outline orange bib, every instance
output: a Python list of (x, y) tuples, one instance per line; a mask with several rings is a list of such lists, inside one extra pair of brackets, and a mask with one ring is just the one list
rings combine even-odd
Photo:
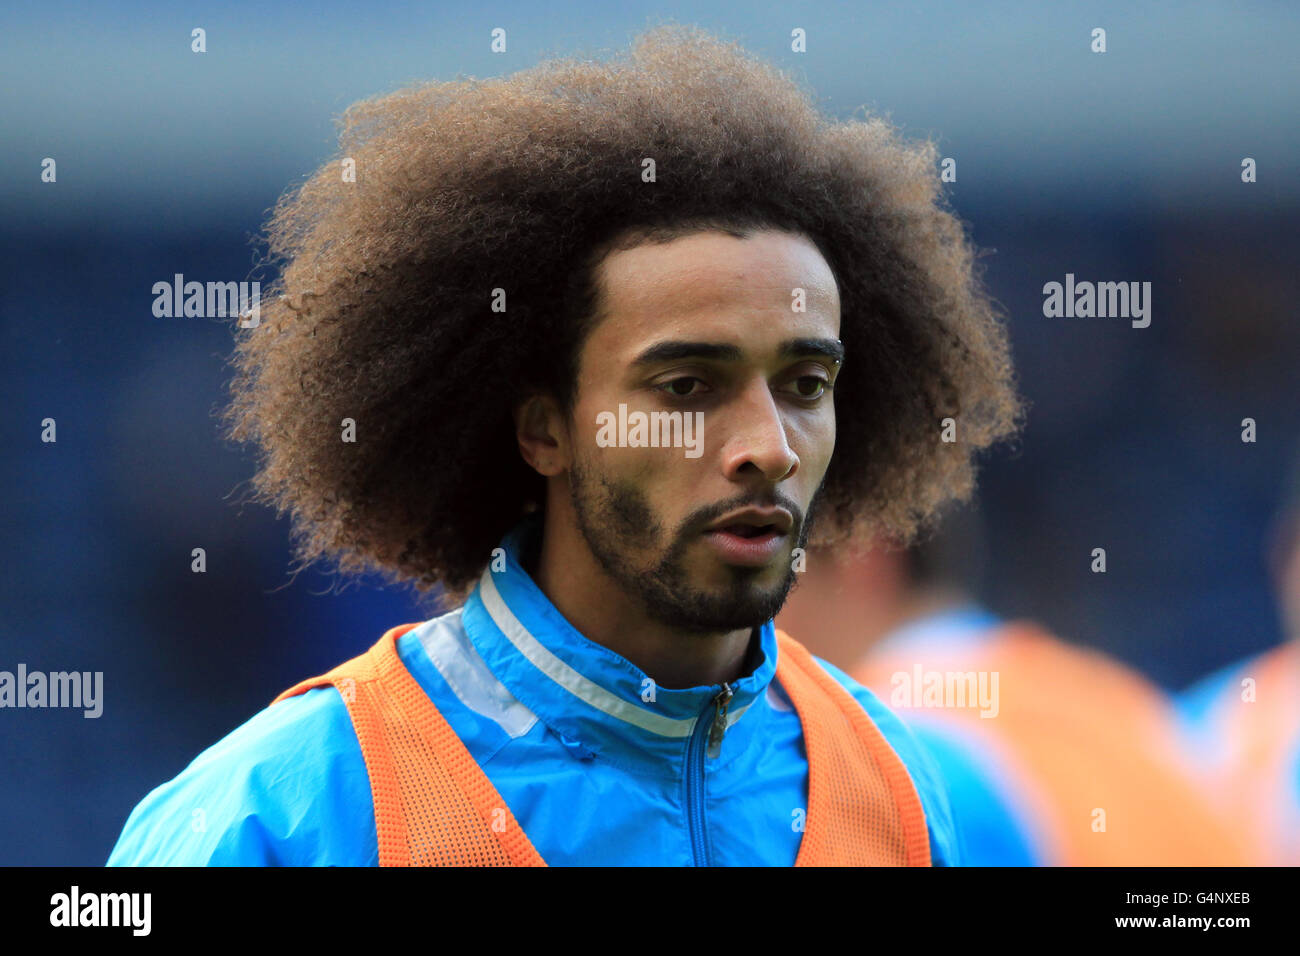
[(997, 673), (1000, 678), (1000, 705), (995, 717), (983, 718), (975, 707), (948, 707), (930, 712), (935, 719), (962, 727), (1005, 761), (1050, 866), (1248, 865), (1254, 861), (1238, 828), (1217, 814), (1197, 789), (1188, 764), (1182, 760), (1171, 711), (1161, 692), (1138, 674), (1101, 653), (1070, 646), (1028, 621), (1005, 622), (975, 648), (898, 649), (873, 653), (851, 675), (888, 701), (894, 674), (910, 674), (917, 665), (936, 673)]
[(1226, 685), (1209, 716), (1224, 751), (1203, 770), (1205, 792), (1256, 842), (1256, 858), (1250, 862), (1266, 865), (1300, 866), (1300, 820), (1294, 808), (1296, 781), (1292, 774), (1297, 747), (1300, 742), (1300, 644), (1291, 641), (1253, 660), (1238, 676), (1255, 678), (1256, 699), (1242, 700), (1242, 687), (1234, 682)]
[[(380, 866), (463, 866), (486, 865), (541, 866), (546, 865), (493, 785), (402, 662), (395, 641), (418, 624), (390, 628), (370, 650), (323, 675), (299, 683), (278, 696), (272, 704), (319, 686), (333, 685), (343, 697), (359, 741), (372, 787)], [(777, 678), (792, 701), (802, 724), (809, 767), (809, 807), (796, 866), (930, 866), (930, 849), (923, 807), (907, 770), (856, 699), (819, 666), (804, 647), (779, 630)]]

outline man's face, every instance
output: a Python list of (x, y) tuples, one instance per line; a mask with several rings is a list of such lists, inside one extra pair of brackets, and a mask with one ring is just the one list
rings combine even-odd
[[(720, 232), (695, 233), (664, 244), (647, 244), (608, 256), (599, 269), (607, 318), (592, 331), (581, 350), (574, 412), (569, 424), (572, 447), (570, 490), (580, 532), (599, 564), (625, 591), (640, 598), (652, 618), (681, 629), (714, 632), (756, 626), (776, 615), (794, 581), (792, 552), (806, 542), (811, 511), (836, 441), (832, 386), (839, 372), (840, 303), (833, 272), (812, 243), (789, 233), (763, 230), (742, 241)], [(657, 438), (678, 447), (645, 447)], [(682, 428), (661, 413), (680, 413)], [(647, 427), (637, 432), (638, 412)]]

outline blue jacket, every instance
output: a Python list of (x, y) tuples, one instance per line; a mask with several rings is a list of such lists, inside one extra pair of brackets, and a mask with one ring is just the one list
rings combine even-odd
[[(550, 865), (793, 865), (799, 848), (807, 802), (808, 773), (799, 716), (775, 679), (777, 645), (772, 621), (759, 628), (761, 660), (751, 674), (736, 682), (719, 756), (707, 759), (704, 744), (720, 687), (658, 688), (630, 661), (576, 632), (518, 563), (523, 525), (504, 539), (506, 570), (487, 570), (464, 606), (413, 628), (396, 643), (402, 660), (474, 757), (544, 860)], [(287, 699), (262, 711), (197, 757), (180, 775), (151, 792), (131, 813), (107, 865), (378, 865), (375, 818), (366, 767), (345, 705), (337, 690), (326, 685)], [(934, 865), (956, 865), (959, 852), (946, 792), (931, 758), (906, 727), (869, 691), (820, 658), (820, 664), (858, 699), (910, 772), (924, 808)]]

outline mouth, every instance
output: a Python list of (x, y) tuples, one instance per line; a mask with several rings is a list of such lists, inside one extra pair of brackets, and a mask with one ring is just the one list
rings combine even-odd
[(758, 567), (768, 564), (782, 550), (792, 529), (793, 519), (789, 512), (779, 509), (752, 509), (726, 516), (704, 531), (704, 537), (714, 550), (726, 563), (745, 566)]
[(774, 524), (752, 525), (738, 523), (711, 530), (709, 533), (722, 533), (748, 539), (762, 537), (766, 535), (779, 532)]

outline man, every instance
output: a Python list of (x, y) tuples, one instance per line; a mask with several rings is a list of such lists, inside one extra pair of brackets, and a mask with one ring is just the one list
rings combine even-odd
[(907, 551), (878, 549), (858, 555), (810, 555), (808, 572), (781, 615), (782, 626), (809, 635), (807, 643), (896, 707), (938, 764), (947, 784), (966, 865), (1241, 865), (1257, 862), (1236, 821), (1219, 813), (1200, 792), (1179, 744), (1173, 711), (1162, 691), (1123, 664), (1097, 651), (1067, 644), (1030, 620), (1004, 621), (980, 605), (962, 589), (970, 562), (981, 553), (977, 518), (967, 512), (947, 520), (943, 534)]
[[(970, 275), (971, 254), (959, 223), (939, 207), (932, 149), (906, 147), (881, 122), (832, 124), (781, 74), (700, 33), (670, 26), (639, 40), (627, 62), (546, 64), (504, 80), (427, 85), (353, 107), (344, 119), (343, 152), (276, 212), (270, 243), (286, 262), (281, 288), (239, 345), (232, 434), (260, 444), (259, 492), (293, 517), (302, 559), (332, 558), (343, 571), (374, 568), (466, 600), (426, 623), (392, 628), (366, 655), (289, 690), (136, 807), (109, 863), (812, 865), (956, 863), (945, 790), (920, 745), (871, 693), (773, 627), (809, 541), (846, 539), (880, 528), (907, 535), (949, 496), (970, 490), (972, 453), (1014, 430), (1017, 411), (1003, 329)], [(941, 442), (943, 418), (959, 420), (963, 442)]]

